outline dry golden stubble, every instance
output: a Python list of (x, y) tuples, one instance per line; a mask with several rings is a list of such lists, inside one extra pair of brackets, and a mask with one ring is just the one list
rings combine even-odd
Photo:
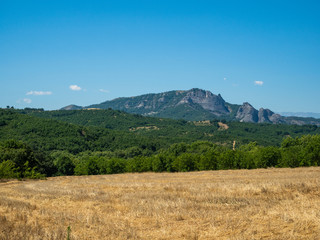
[(23, 235), (27, 239), (66, 239), (68, 225), (71, 229), (71, 239), (319, 239), (320, 233), (320, 168), (280, 169), (236, 170), (181, 173), (153, 173), (47, 178), (49, 180), (0, 183), (0, 239), (20, 239)]

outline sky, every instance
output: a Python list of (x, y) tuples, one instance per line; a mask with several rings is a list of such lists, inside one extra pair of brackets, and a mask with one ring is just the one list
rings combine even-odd
[(144, 0), (89, 1), (75, 0), (0, 0), (0, 107), (13, 106), (17, 108), (33, 107), (54, 110), (72, 104), (87, 106), (120, 97), (127, 97), (176, 90), (187, 90), (193, 88), (201, 88), (216, 94), (221, 94), (225, 101), (235, 104), (250, 103), (256, 108), (268, 108), (276, 112), (320, 112), (320, 1), (270, 0), (253, 1), (245, 0)]

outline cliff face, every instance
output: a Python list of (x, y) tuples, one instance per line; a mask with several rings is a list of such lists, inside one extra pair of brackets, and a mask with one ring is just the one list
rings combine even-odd
[(272, 121), (268, 118), (271, 116), (272, 116), (273, 112), (271, 110), (267, 109), (260, 108), (258, 114), (258, 121), (259, 123), (268, 122), (270, 123)]
[(191, 103), (198, 104), (204, 109), (212, 112), (217, 114), (218, 115), (228, 114), (229, 112), (228, 108), (226, 107), (225, 102), (219, 93), (219, 95), (216, 95), (209, 91), (205, 91), (200, 89), (190, 89), (192, 90), (186, 92), (186, 94), (178, 104), (189, 104)]

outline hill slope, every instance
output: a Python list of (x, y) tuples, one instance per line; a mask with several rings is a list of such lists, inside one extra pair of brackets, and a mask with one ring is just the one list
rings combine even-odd
[(112, 130), (104, 128), (99, 128), (74, 124), (50, 119), (46, 119), (28, 115), (15, 110), (0, 110), (0, 140), (14, 139), (23, 141), (36, 150), (42, 151), (65, 150), (74, 153), (78, 153), (84, 151), (104, 151), (109, 150), (113, 151), (117, 149), (123, 149), (134, 146), (148, 148), (153, 148), (160, 144), (157, 139), (152, 139), (129, 132)]
[(307, 125), (302, 126), (282, 124), (260, 124), (240, 122), (227, 122), (228, 129), (224, 127), (218, 120), (210, 121), (205, 121), (189, 122), (182, 120), (163, 119), (152, 117), (145, 117), (140, 115), (128, 113), (116, 110), (106, 109), (108, 110), (76, 110), (68, 111), (64, 110), (54, 111), (26, 111), (27, 114), (38, 117), (58, 120), (88, 127), (91, 126), (119, 131), (123, 132), (127, 132), (141, 136), (147, 137), (151, 143), (156, 140), (161, 143), (161, 146), (166, 146), (173, 143), (182, 142), (190, 143), (199, 140), (203, 140), (232, 146), (232, 142), (236, 139), (237, 145), (254, 141), (262, 145), (279, 145), (283, 138), (289, 135), (293, 137), (297, 137), (306, 134), (315, 134), (320, 133), (320, 129), (315, 126)]

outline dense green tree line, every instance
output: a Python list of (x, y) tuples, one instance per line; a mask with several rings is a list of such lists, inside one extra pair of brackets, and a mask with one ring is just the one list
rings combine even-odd
[(300, 138), (293, 138), (289, 137), (284, 139), (280, 147), (270, 146), (264, 147), (252, 142), (234, 149), (204, 141), (198, 141), (190, 144), (182, 143), (173, 144), (167, 149), (161, 149), (158, 153), (147, 156), (142, 154), (142, 149), (135, 148), (129, 149), (123, 152), (83, 152), (75, 155), (65, 151), (54, 151), (49, 155), (44, 157), (38, 154), (25, 144), (18, 141), (11, 140), (0, 143), (0, 178), (10, 178), (14, 177), (21, 178), (39, 178), (45, 176), (111, 174), (130, 172), (180, 172), (210, 170), (237, 169), (247, 169), (277, 167), (285, 167), (320, 166), (320, 135), (307, 135)]
[(104, 156), (100, 153), (92, 153), (90, 155), (84, 155), (74, 156), (75, 175), (100, 174), (106, 174), (126, 172), (144, 172), (148, 171), (161, 172), (179, 172), (209, 170), (236, 169), (252, 169), (257, 168), (280, 167), (318, 166), (320, 163), (320, 135), (312, 136), (308, 135), (300, 138), (289, 138), (284, 139), (280, 147), (270, 146), (264, 147), (258, 145), (254, 142), (244, 145), (234, 150), (205, 141), (200, 141), (189, 144), (182, 143), (174, 144), (169, 148), (151, 156), (136, 156), (128, 159), (111, 156)]

